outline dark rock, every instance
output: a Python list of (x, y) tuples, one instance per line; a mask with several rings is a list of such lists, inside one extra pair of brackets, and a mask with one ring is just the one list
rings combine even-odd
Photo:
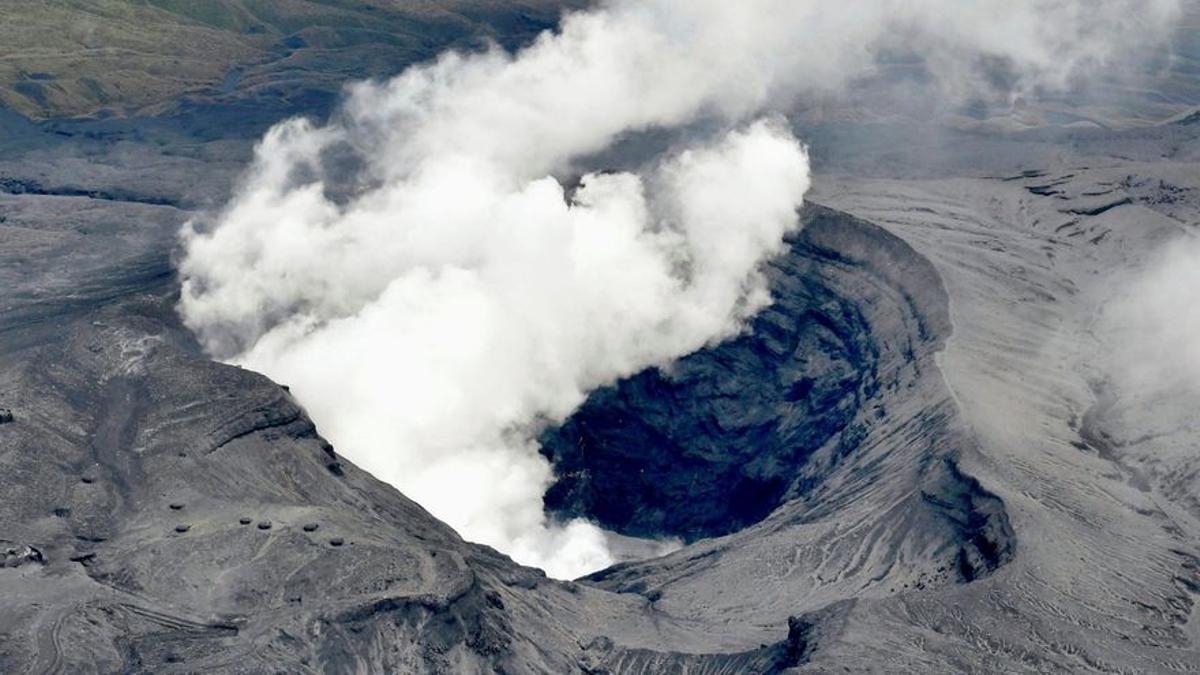
[(171, 510), (181, 510), (184, 508), (184, 504), (180, 503), (172, 503), (168, 505)]
[(335, 537), (329, 540), (330, 546), (338, 547), (343, 546), (344, 542), (343, 538), (339, 537)]
[(493, 591), (489, 591), (484, 595), (487, 605), (495, 609), (502, 610), (506, 607), (499, 593)]
[(796, 616), (789, 616), (788, 621), (788, 631), (783, 658), (779, 665), (785, 668), (797, 666), (801, 663), (808, 648), (808, 636), (814, 625)]
[(0, 540), (0, 567), (7, 568), (14, 568), (33, 563), (44, 564), (45, 560), (40, 550), (30, 545)]
[(261, 521), (256, 524), (257, 529), (262, 530), (268, 530), (272, 528), (272, 523), (269, 521)]
[(184, 533), (190, 530), (190, 525), (182, 524), (177, 526), (173, 529), (178, 533)]
[(0, 408), (0, 424), (10, 423), (14, 421), (14, 417), (12, 411), (8, 409), (4, 408)]
[(1200, 125), (1200, 111), (1195, 111), (1175, 121), (1174, 124), (1181, 126)]
[(306, 532), (311, 532), (316, 531), (319, 527), (319, 523), (310, 523), (303, 525), (302, 529)]
[(242, 517), (240, 518), (239, 519), (239, 524), (243, 525), (247, 525), (251, 524), (252, 520), (251, 518), (247, 517)]
[(955, 462), (948, 459), (941, 463), (940, 470), (932, 473), (922, 491), (922, 497), (955, 531), (955, 540), (959, 542), (955, 565), (959, 582), (970, 582), (987, 576), (1012, 560), (1016, 550), (1016, 537), (1001, 499), (983, 489), (977, 480), (962, 473)]

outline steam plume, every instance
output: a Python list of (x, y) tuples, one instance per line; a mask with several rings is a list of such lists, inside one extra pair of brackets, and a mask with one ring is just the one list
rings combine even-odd
[[(560, 28), (519, 53), (448, 54), (388, 81), (353, 84), (339, 113), (326, 125), (291, 119), (268, 132), (235, 198), (213, 223), (185, 227), (181, 313), (211, 351), (288, 383), (343, 454), (410, 495), (469, 539), (491, 544), (556, 576), (575, 576), (613, 562), (602, 532), (586, 522), (547, 523), (540, 502), (552, 474), (533, 442), (539, 425), (564, 419), (594, 387), (727, 338), (769, 300), (758, 266), (780, 250), (809, 182), (806, 152), (771, 110), (785, 110), (794, 96), (829, 93), (872, 70), (879, 50), (902, 45), (920, 56), (945, 92), (966, 92), (980, 86), (979, 65), (1002, 63), (1014, 91), (1065, 85), (1080, 68), (1103, 64), (1142, 37), (1126, 28), (1131, 16), (1154, 28), (1170, 19), (1174, 0), (872, 1), (838, 4), (814, 0), (613, 0), (592, 11), (566, 16)], [(571, 187), (551, 177), (632, 132), (685, 125), (703, 116), (725, 129), (631, 173), (589, 173)]]
[(1200, 344), (1195, 337), (1200, 334), (1200, 313), (1194, 309), (1200, 306), (1200, 241), (1190, 234), (1171, 241), (1149, 260), (1145, 267), (1121, 291), (1116, 300), (1107, 307), (1103, 333), (1113, 345), (1109, 366), (1122, 389), (1137, 395), (1156, 397), (1174, 397), (1192, 401), (1200, 388)]

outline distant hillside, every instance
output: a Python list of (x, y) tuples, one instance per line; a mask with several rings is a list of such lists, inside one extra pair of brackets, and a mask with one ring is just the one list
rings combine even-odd
[(207, 99), (250, 96), (286, 99), (309, 91), (336, 91), (347, 79), (389, 74), (452, 45), (474, 46), (489, 38), (515, 44), (556, 23), (564, 7), (581, 6), (580, 0), (0, 0), (0, 105), (32, 118), (159, 112), (183, 96)]

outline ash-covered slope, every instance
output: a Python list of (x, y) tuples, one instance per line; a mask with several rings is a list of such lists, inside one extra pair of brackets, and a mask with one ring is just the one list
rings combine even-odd
[[(1187, 159), (1196, 145), (1194, 126), (1088, 136), (1096, 156), (1026, 169), (998, 154), (970, 180), (904, 176), (886, 179), (822, 178), (814, 198), (858, 215), (810, 206), (804, 230), (769, 271), (779, 300), (742, 339), (692, 356), (668, 375), (646, 373), (616, 387), (636, 394), (638, 381), (674, 386), (667, 415), (649, 397), (598, 395), (580, 414), (637, 416), (634, 431), (659, 430), (683, 453), (700, 424), (677, 412), (724, 421), (696, 443), (752, 456), (720, 392), (765, 402), (751, 412), (769, 437), (784, 436), (822, 412), (794, 394), (797, 380), (843, 370), (812, 367), (829, 354), (856, 354), (844, 418), (818, 447), (764, 462), (788, 487), (743, 528), (694, 543), (663, 559), (623, 565), (577, 583), (558, 583), (460, 539), (411, 502), (330, 453), (285, 389), (257, 375), (207, 361), (175, 320), (169, 249), (187, 204), (153, 203), (205, 161), (166, 157), (134, 201), (97, 188), (94, 194), (25, 193), (1, 197), (5, 299), (1, 314), (3, 402), (14, 420), (0, 425), (5, 547), (0, 662), (5, 671), (260, 671), (768, 672), (794, 666), (811, 670), (1187, 670), (1196, 667), (1196, 523), (1185, 475), (1148, 460), (1189, 438), (1183, 419), (1168, 437), (1130, 433), (1148, 420), (1126, 399), (1094, 407), (1104, 350), (1082, 336), (1113, 286), (1100, 271), (1122, 270), (1194, 217), (1192, 163), (1113, 160), (1113, 148), (1152, 157), (1168, 146)], [(150, 148), (102, 135), (66, 137), (30, 150), (65, 166), (80, 147)], [(1027, 160), (1060, 152), (1062, 137), (964, 140), (961, 153), (1009, 143)], [(147, 169), (117, 164), (75, 176), (80, 187), (117, 183)], [(645, 494), (684, 514), (709, 513), (722, 504), (670, 503), (671, 490)], [(622, 463), (640, 458), (612, 442)], [(731, 464), (714, 450), (700, 460)]]
[[(1196, 596), (1198, 587), (1197, 512), (1180, 487), (1191, 479), (1179, 467), (1181, 439), (1196, 439), (1182, 411), (1189, 395), (1166, 403), (1120, 385), (1117, 346), (1104, 317), (1164, 243), (1195, 232), (1195, 132), (1171, 125), (1137, 131), (1075, 136), (1070, 152), (1062, 134), (1031, 143), (1061, 154), (1050, 160), (1033, 151), (1022, 164), (993, 163), (994, 172), (973, 178), (835, 179), (820, 188), (821, 199), (888, 227), (930, 258), (946, 283), (955, 330), (939, 363), (980, 448), (962, 466), (1004, 501), (1021, 545), (1013, 562), (991, 578), (943, 593), (858, 602), (846, 615), (841, 637), (809, 665), (815, 673), (834, 666), (865, 669), (886, 660), (904, 671), (949, 664), (956, 669), (1127, 672), (1193, 672), (1200, 668)], [(1189, 159), (1135, 161), (1170, 154)]]

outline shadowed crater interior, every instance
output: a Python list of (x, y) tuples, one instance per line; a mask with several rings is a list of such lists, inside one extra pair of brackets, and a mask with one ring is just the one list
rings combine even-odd
[(560, 517), (585, 516), (618, 533), (647, 537), (677, 536), (687, 541), (734, 532), (762, 520), (790, 496), (803, 493), (820, 481), (820, 472), (804, 471), (805, 463), (822, 447), (834, 447), (834, 456), (851, 452), (864, 433), (863, 408), (870, 403), (882, 416), (881, 389), (902, 387), (906, 375), (886, 365), (897, 357), (908, 363), (938, 348), (949, 329), (941, 287), (927, 261), (882, 229), (838, 212), (810, 204), (802, 212), (805, 229), (791, 238), (789, 250), (768, 267), (773, 303), (758, 314), (742, 336), (683, 358), (666, 369), (650, 369), (593, 393), (571, 419), (541, 435), (542, 451), (555, 465), (556, 480), (545, 496), (546, 509)]

